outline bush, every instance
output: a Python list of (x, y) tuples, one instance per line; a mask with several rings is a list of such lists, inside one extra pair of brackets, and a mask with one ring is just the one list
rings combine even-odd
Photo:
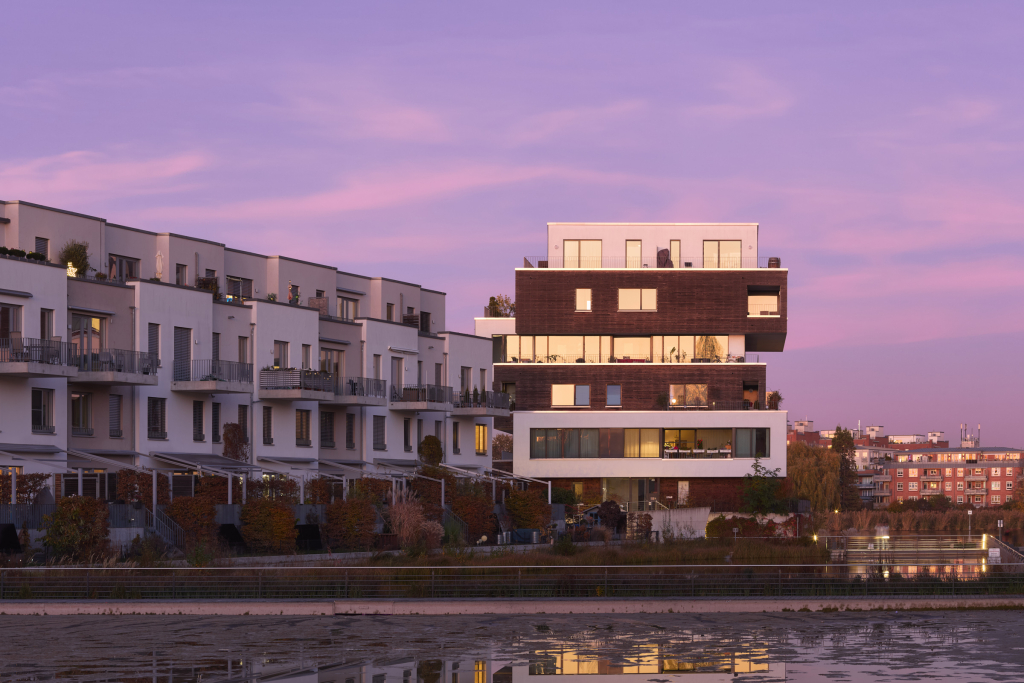
[(465, 480), (460, 480), (456, 483), (454, 494), (451, 501), (451, 509), (453, 513), (467, 523), (469, 539), (464, 539), (471, 543), (475, 542), (483, 536), (494, 533), (494, 521), (493, 504), (488, 487), (480, 482)]
[(373, 504), (366, 497), (353, 497), (348, 500), (338, 500), (325, 508), (325, 522), (322, 528), (330, 546), (346, 550), (367, 550), (373, 543), (374, 529), (376, 525), (376, 512)]
[(165, 509), (165, 514), (184, 529), (186, 549), (190, 551), (200, 547), (207, 547), (212, 544), (216, 531), (216, 509), (212, 497), (207, 496), (187, 497), (176, 497)]
[[(129, 503), (140, 502), (149, 509), (152, 505), (152, 475), (125, 469), (118, 472), (116, 480), (117, 488), (117, 499)], [(167, 505), (170, 501), (170, 488), (168, 477), (163, 474), (157, 474), (157, 505)]]
[(75, 240), (68, 240), (61, 249), (58, 255), (57, 261), (62, 265), (66, 265), (70, 263), (76, 268), (79, 275), (83, 277), (86, 276), (91, 268), (89, 260), (89, 243)]
[[(41, 492), (48, 487), (51, 475), (46, 473), (37, 473), (33, 474), (18, 474), (17, 479), (16, 501), (20, 504), (33, 503)], [(0, 501), (6, 504), (10, 502), (11, 478), (10, 473), (2, 472), (0, 476)]]
[(295, 552), (295, 543), (298, 532), (295, 525), (296, 521), (291, 506), (283, 501), (267, 498), (259, 498), (248, 502), (241, 507), (241, 534), (248, 548), (255, 553), (265, 553), (286, 554)]
[(407, 492), (401, 492), (396, 495), (392, 495), (388, 515), (392, 531), (396, 534), (400, 547), (405, 550), (417, 545), (422, 540), (420, 536), (422, 527), (425, 521), (422, 505), (418, 501), (415, 496)]
[(499, 458), (502, 452), (513, 452), (513, 436), (510, 434), (499, 432), (494, 435), (492, 439), (492, 457)]
[(546, 501), (542, 492), (538, 490), (534, 491), (524, 491), (512, 490), (505, 501), (506, 508), (509, 514), (514, 527), (522, 529), (542, 529), (550, 523), (551, 515), (551, 507)]
[(419, 446), (419, 451), (420, 459), (428, 465), (436, 467), (442, 462), (443, 456), (443, 450), (440, 440), (435, 436), (431, 435), (425, 437)]
[(73, 496), (61, 498), (53, 515), (45, 515), (43, 523), (46, 534), (42, 542), (59, 558), (79, 561), (109, 554), (108, 532), (108, 508), (105, 501), (86, 497)]
[(224, 445), (223, 455), (228, 458), (245, 462), (249, 460), (250, 446), (247, 435), (238, 423), (224, 423), (222, 430), (222, 434)]
[(581, 502), (573, 490), (556, 487), (552, 487), (552, 503), (558, 504), (575, 505)]
[(602, 521), (604, 527), (611, 533), (618, 531), (625, 519), (625, 515), (618, 504), (614, 501), (609, 500), (601, 503), (595, 515)]

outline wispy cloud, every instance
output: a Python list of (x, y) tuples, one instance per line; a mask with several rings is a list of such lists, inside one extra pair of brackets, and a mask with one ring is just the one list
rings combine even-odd
[(722, 75), (711, 85), (712, 91), (718, 96), (705, 98), (710, 101), (687, 105), (682, 108), (683, 113), (689, 117), (735, 122), (756, 118), (778, 116), (787, 112), (794, 104), (794, 97), (784, 85), (750, 64), (733, 64), (723, 69)]
[(529, 144), (545, 141), (559, 135), (570, 134), (574, 136), (592, 136), (597, 135), (628, 118), (645, 111), (648, 107), (647, 103), (641, 100), (627, 100), (604, 105), (561, 109), (529, 116), (512, 126), (508, 140), (513, 144)]

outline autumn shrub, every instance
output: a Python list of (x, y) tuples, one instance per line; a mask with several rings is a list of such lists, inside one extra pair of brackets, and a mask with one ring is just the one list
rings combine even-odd
[(79, 561), (109, 554), (108, 528), (108, 508), (105, 501), (87, 497), (71, 496), (61, 498), (54, 513), (44, 516), (43, 525), (46, 532), (43, 542), (57, 558)]
[[(34, 473), (32, 474), (18, 474), (16, 484), (16, 502), (20, 504), (29, 504), (35, 502), (37, 497), (48, 485), (52, 475), (45, 473)], [(3, 471), (0, 475), (0, 499), (4, 503), (10, 503), (11, 475)]]
[(200, 546), (207, 547), (211, 546), (216, 534), (216, 509), (212, 498), (208, 496), (200, 496), (190, 497), (180, 496), (174, 498), (172, 502), (165, 508), (164, 513), (180, 526), (184, 530), (186, 550), (190, 551)]
[(244, 462), (248, 462), (251, 449), (247, 434), (238, 423), (225, 423), (222, 428), (223, 452), (223, 456), (227, 458)]
[(325, 507), (325, 520), (322, 530), (330, 547), (345, 550), (365, 550), (372, 546), (377, 517), (375, 507), (367, 497), (353, 496), (346, 500), (337, 500)]
[(421, 461), (427, 464), (435, 467), (440, 464), (444, 456), (443, 448), (439, 439), (436, 436), (430, 435), (425, 437), (419, 446), (419, 453)]
[(241, 505), (241, 534), (249, 550), (255, 553), (266, 553), (285, 554), (294, 552), (296, 539), (298, 532), (295, 525), (296, 521), (291, 505), (279, 499), (258, 498)]
[(299, 486), (296, 481), (284, 475), (268, 475), (259, 479), (250, 478), (247, 482), (247, 500), (258, 499), (273, 500), (290, 504), (299, 504)]
[(505, 505), (514, 527), (521, 529), (540, 529), (545, 527), (550, 523), (551, 515), (551, 506), (547, 503), (544, 495), (540, 490), (528, 491), (512, 490), (505, 501)]
[[(205, 498), (213, 505), (222, 505), (228, 503), (228, 477), (204, 475), (197, 480), (195, 496)], [(231, 477), (232, 487), (232, 504), (238, 504), (242, 503), (242, 483), (240, 477)]]
[(421, 541), (420, 535), (422, 526), (425, 521), (422, 506), (413, 494), (404, 491), (390, 496), (390, 502), (388, 510), (388, 516), (392, 532), (396, 534), (401, 549), (408, 549)]
[[(117, 473), (117, 499), (130, 503), (140, 502), (148, 508), (152, 507), (152, 475), (131, 470), (123, 469)], [(167, 476), (158, 473), (157, 480), (157, 505), (167, 505), (170, 501), (170, 484)]]
[(616, 501), (608, 500), (601, 503), (596, 512), (596, 516), (600, 519), (605, 529), (610, 533), (618, 531), (625, 521), (625, 515)]
[(628, 528), (632, 529), (632, 537), (637, 540), (649, 540), (653, 527), (652, 517), (649, 513), (643, 512), (629, 512), (627, 518), (627, 524)]
[(491, 496), (490, 487), (480, 482), (462, 479), (456, 483), (454, 495), (451, 501), (451, 509), (454, 514), (466, 522), (468, 528), (469, 542), (474, 543), (483, 536), (494, 533), (494, 506)]
[(333, 499), (343, 497), (343, 493), (344, 483), (336, 479), (320, 476), (316, 476), (306, 482), (305, 488), (306, 504), (327, 504), (331, 503)]
[[(734, 536), (751, 538), (756, 537), (763, 537), (768, 538), (782, 535), (781, 526), (768, 519), (762, 522), (755, 518), (741, 517), (732, 517), (727, 518), (723, 515), (719, 515), (707, 523), (705, 535), (709, 538), (734, 538)], [(738, 529), (737, 533), (732, 532), (734, 528)]]

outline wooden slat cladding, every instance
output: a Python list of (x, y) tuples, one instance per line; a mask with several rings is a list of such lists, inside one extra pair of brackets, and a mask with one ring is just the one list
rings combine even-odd
[[(551, 410), (551, 384), (590, 384), (591, 409), (602, 410), (606, 408), (606, 386), (618, 384), (622, 387), (622, 410), (658, 410), (656, 399), (659, 394), (668, 393), (670, 384), (708, 384), (708, 400), (743, 400), (743, 383), (759, 386), (759, 399), (763, 405), (766, 379), (766, 366), (762, 364), (698, 364), (498, 364), (494, 365), (496, 385), (516, 383), (516, 411)], [(570, 412), (581, 408), (570, 408)]]
[[(516, 271), (516, 330), (519, 335), (714, 334), (756, 334), (785, 335), (787, 330), (787, 271), (775, 269), (709, 271), (701, 269), (574, 270), (520, 269)], [(780, 318), (748, 317), (747, 286), (778, 287)], [(657, 310), (653, 312), (618, 312), (618, 288), (657, 289)], [(575, 292), (576, 288), (591, 289), (592, 311), (576, 313)]]

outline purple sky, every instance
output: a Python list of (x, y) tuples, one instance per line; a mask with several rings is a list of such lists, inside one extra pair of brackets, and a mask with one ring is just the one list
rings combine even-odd
[(792, 418), (809, 416), (820, 426), (883, 423), (890, 434), (944, 430), (955, 439), (959, 422), (982, 423), (986, 445), (1021, 445), (1016, 386), (1024, 377), (1018, 342), (1022, 333), (1024, 129), (1022, 2), (901, 4), (859, 3), (842, 8), (812, 3), (643, 4), (587, 3), (483, 5), (479, 3), (175, 3), (5, 4), (0, 80), (0, 197), (55, 205), (145, 229), (202, 236), (253, 251), (288, 254), (358, 272), (409, 280), (449, 292), (449, 327), (467, 331), (490, 293), (510, 292), (522, 256), (542, 253), (546, 221), (759, 221), (762, 255), (779, 255), (790, 270), (790, 330), (786, 354), (769, 354), (769, 385), (782, 391)]

